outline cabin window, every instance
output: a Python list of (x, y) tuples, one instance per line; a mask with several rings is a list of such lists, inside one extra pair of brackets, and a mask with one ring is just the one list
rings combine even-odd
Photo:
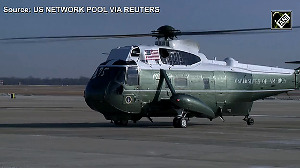
[(187, 80), (187, 78), (175, 78), (174, 80), (175, 86), (180, 87), (186, 87), (188, 83)]
[(161, 60), (163, 64), (176, 65), (191, 65), (201, 61), (201, 59), (197, 56), (193, 54), (182, 51), (174, 50), (170, 49), (160, 48), (159, 51), (161, 58)]
[(139, 47), (136, 47), (132, 49), (131, 54), (132, 57), (136, 57), (140, 56), (140, 51)]
[(205, 89), (210, 89), (210, 85), (209, 78), (203, 78), (204, 88)]
[(126, 79), (127, 79), (126, 81), (127, 85), (133, 86), (135, 85), (139, 85), (139, 79), (138, 68), (136, 67), (128, 67), (127, 72)]

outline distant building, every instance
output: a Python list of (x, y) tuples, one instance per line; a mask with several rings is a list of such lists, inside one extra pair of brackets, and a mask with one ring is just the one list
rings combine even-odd
[(4, 83), (4, 81), (2, 80), (0, 80), (0, 85), (3, 85)]

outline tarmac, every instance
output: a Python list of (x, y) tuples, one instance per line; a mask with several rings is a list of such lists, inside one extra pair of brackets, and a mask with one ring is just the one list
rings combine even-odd
[(276, 167), (300, 168), (300, 100), (263, 100), (255, 102), (251, 114), (255, 121), (255, 125), (249, 126), (242, 120), (243, 116), (225, 117), (225, 123), (218, 119), (211, 121), (204, 119), (192, 118), (188, 124), (188, 128), (172, 128), (172, 118), (153, 118), (154, 124), (144, 118), (135, 124), (130, 122), (127, 127), (118, 127), (106, 120), (100, 113), (93, 111), (86, 105), (82, 96), (26, 96), (16, 95), (15, 100), (6, 95), (2, 95), (0, 99), (0, 168), (29, 168), (52, 167), (117, 167), (128, 168), (137, 167), (150, 168), (169, 167), (176, 168), (189, 167), (256, 168), (272, 168)]

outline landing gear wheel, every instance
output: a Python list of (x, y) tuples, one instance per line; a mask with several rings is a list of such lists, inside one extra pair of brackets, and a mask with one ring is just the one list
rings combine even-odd
[(249, 113), (248, 116), (247, 114), (243, 120), (247, 122), (247, 125), (253, 125), (254, 123), (254, 119), (251, 117), (249, 117)]
[(187, 120), (184, 118), (180, 118), (179, 123), (180, 128), (186, 128), (187, 126)]
[(128, 124), (128, 120), (114, 120), (114, 124), (117, 126), (127, 126)]
[(173, 120), (173, 124), (174, 128), (186, 128), (187, 126), (187, 122), (186, 118), (182, 117), (175, 117)]
[(247, 125), (253, 125), (254, 123), (254, 119), (250, 117), (251, 118), (248, 118), (246, 122), (247, 122)]

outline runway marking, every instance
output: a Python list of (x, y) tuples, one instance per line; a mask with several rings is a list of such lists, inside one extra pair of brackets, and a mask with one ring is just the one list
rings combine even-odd
[(24, 109), (22, 108), (26, 109), (39, 108), (43, 109), (41, 108), (65, 108), (63, 109), (77, 108), (75, 107), (58, 107), (52, 106), (50, 107), (0, 107), (0, 109)]
[(253, 117), (268, 117), (270, 115), (250, 115)]
[(275, 141), (264, 141), (267, 143), (277, 144), (292, 145), (300, 145), (300, 140), (277, 140)]
[(251, 115), (251, 117), (263, 117), (278, 118), (300, 118), (300, 116), (296, 116), (282, 115), (283, 116), (275, 115), (265, 115), (261, 114), (263, 115)]
[(251, 168), (276, 168), (272, 166), (250, 166), (252, 167), (248, 167)]

